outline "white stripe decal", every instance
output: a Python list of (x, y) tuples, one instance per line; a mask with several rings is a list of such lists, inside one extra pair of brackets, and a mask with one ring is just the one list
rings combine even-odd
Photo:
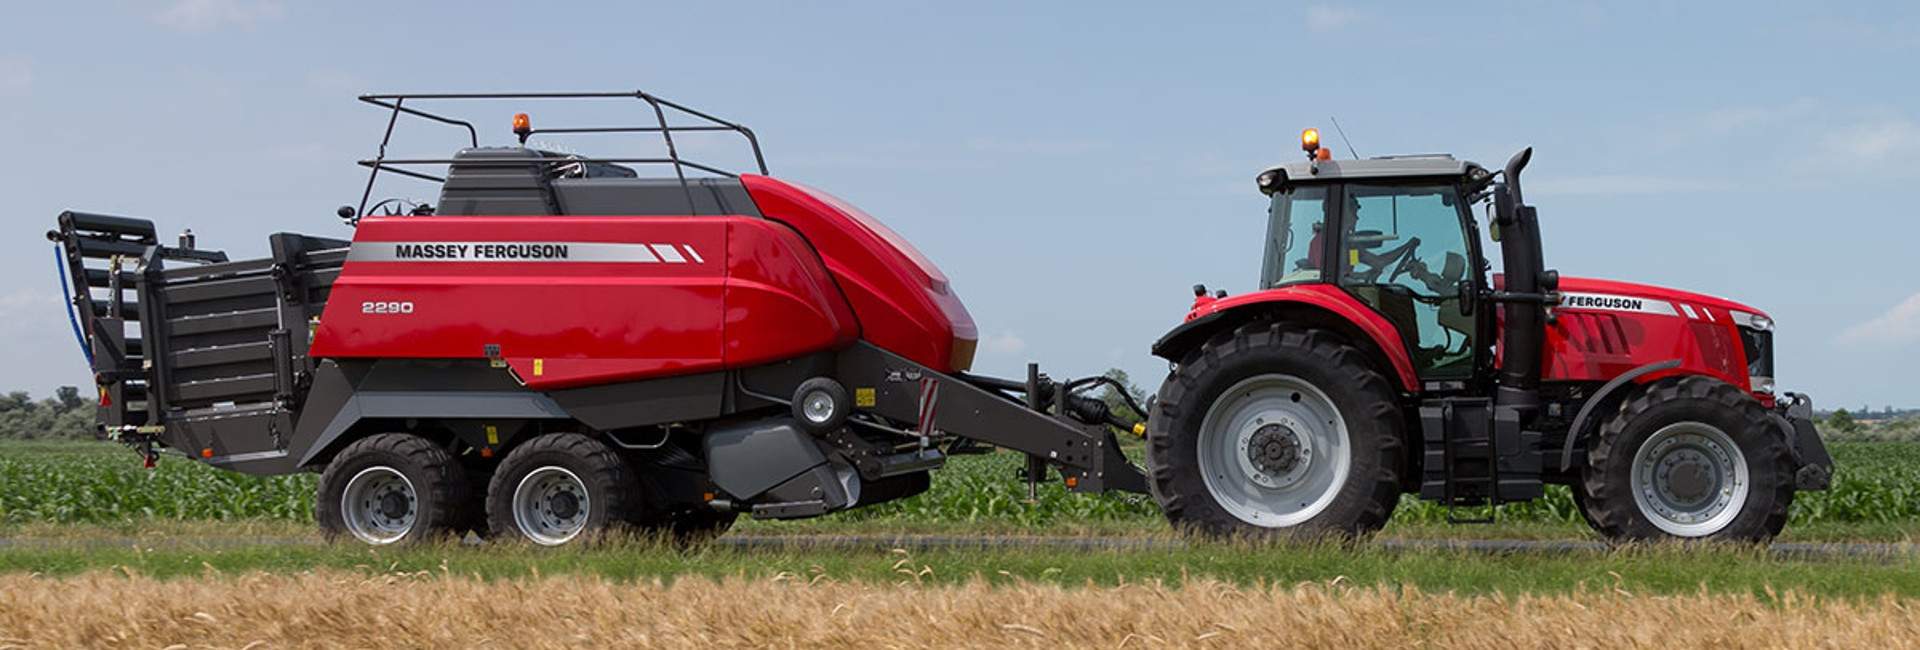
[(698, 253), (691, 244), (684, 244), (682, 246), (690, 256), (691, 256), (695, 263), (704, 263), (704, 260)]
[[(351, 262), (598, 262), (655, 263), (661, 261), (647, 244), (593, 242), (356, 242), (350, 249), (347, 260)], [(676, 253), (674, 261), (680, 261)]]
[(1679, 303), (1681, 308), (1686, 314), (1689, 319), (1697, 320), (1699, 317), (1691, 306), (1686, 303)]
[(658, 254), (661, 259), (668, 263), (685, 263), (686, 260), (675, 246), (671, 244), (663, 244), (658, 243), (650, 245), (654, 253)]

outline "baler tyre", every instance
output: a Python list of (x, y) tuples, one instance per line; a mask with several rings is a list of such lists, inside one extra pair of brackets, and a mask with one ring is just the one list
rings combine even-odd
[(494, 472), (487, 491), (487, 521), (493, 540), (526, 540), (546, 547), (600, 537), (623, 526), (641, 505), (637, 478), (626, 462), (609, 446), (591, 437), (570, 432), (536, 437), (510, 451)]
[(1391, 515), (1401, 495), (1403, 416), (1393, 388), (1362, 352), (1331, 331), (1257, 322), (1222, 334), (1188, 355), (1162, 385), (1149, 419), (1149, 489), (1176, 528), (1207, 535), (1298, 538), (1357, 537), (1380, 529)]
[(1673, 539), (1765, 542), (1783, 530), (1794, 494), (1793, 463), (1786, 441), (1757, 400), (1724, 382), (1698, 375), (1660, 380), (1625, 400), (1617, 413), (1604, 422), (1589, 450), (1589, 462), (1577, 487), (1596, 531), (1615, 542)]
[(349, 444), (325, 467), (316, 490), (315, 516), (324, 535), (330, 539), (352, 538), (371, 545), (408, 545), (450, 536), (454, 533), (470, 491), (463, 467), (445, 448), (417, 435), (388, 433), (369, 436)]

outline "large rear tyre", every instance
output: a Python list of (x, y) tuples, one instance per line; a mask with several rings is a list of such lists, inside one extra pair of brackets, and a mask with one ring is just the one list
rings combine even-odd
[(1376, 531), (1387, 521), (1399, 499), (1402, 464), (1402, 423), (1392, 387), (1360, 351), (1329, 331), (1258, 323), (1219, 336), (1187, 356), (1163, 384), (1149, 418), (1148, 471), (1152, 493), (1176, 528), (1207, 535), (1298, 538), (1351, 537)]
[(370, 436), (349, 444), (325, 467), (317, 490), (315, 514), (322, 531), (330, 539), (354, 539), (370, 545), (408, 545), (431, 539), (450, 537), (460, 522), (470, 490), (461, 464), (444, 448), (416, 435), (390, 433)]
[(1757, 400), (1726, 383), (1706, 377), (1691, 376), (1657, 381), (1622, 403), (1619, 411), (1605, 422), (1589, 450), (1589, 463), (1578, 486), (1586, 514), (1598, 533), (1614, 541), (1676, 539), (1763, 542), (1774, 537), (1783, 529), (1794, 493), (1792, 458), (1785, 440)]
[(494, 540), (524, 540), (544, 546), (556, 546), (600, 537), (629, 521), (641, 502), (637, 479), (627, 464), (608, 445), (582, 434), (563, 433), (538, 436), (510, 452), (495, 471), (489, 485), (487, 499), (488, 525)]

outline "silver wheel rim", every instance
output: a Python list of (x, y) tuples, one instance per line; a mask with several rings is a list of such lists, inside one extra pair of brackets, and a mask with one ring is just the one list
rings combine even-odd
[(1203, 420), (1197, 442), (1198, 465), (1209, 493), (1222, 508), (1243, 522), (1262, 527), (1287, 527), (1304, 523), (1328, 508), (1347, 480), (1351, 465), (1350, 437), (1343, 417), (1326, 394), (1307, 381), (1289, 375), (1267, 374), (1240, 381), (1217, 398)]
[(418, 511), (418, 496), (411, 482), (398, 470), (385, 466), (374, 466), (362, 470), (350, 478), (341, 498), (341, 510), (346, 527), (353, 536), (367, 544), (384, 545), (399, 541), (411, 531), (416, 523)]
[(834, 401), (831, 396), (824, 391), (811, 391), (803, 398), (802, 405), (803, 415), (811, 422), (815, 424), (824, 424), (832, 416), (835, 406)]
[(591, 513), (592, 504), (586, 486), (573, 472), (558, 466), (545, 466), (534, 470), (521, 480), (513, 495), (513, 514), (516, 526), (523, 534), (536, 543), (549, 546), (563, 544), (577, 537), (584, 528)]
[(1631, 487), (1637, 507), (1652, 524), (1663, 532), (1680, 537), (1702, 537), (1724, 530), (1742, 512), (1751, 484), (1748, 465), (1740, 449), (1723, 430), (1701, 422), (1681, 422), (1668, 425), (1654, 432), (1637, 450), (1632, 464)]

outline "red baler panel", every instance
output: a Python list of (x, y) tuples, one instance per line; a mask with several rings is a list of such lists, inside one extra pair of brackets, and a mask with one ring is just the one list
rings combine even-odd
[(825, 193), (764, 176), (744, 175), (740, 176), (762, 213), (799, 231), (817, 251), (858, 317), (862, 337), (875, 345), (942, 372), (966, 370), (971, 362), (972, 342), (978, 339), (976, 326), (942, 273), (927, 259), (902, 238), (856, 208)]
[[(498, 345), (503, 358), (530, 387), (557, 388), (711, 370), (745, 362), (805, 354), (851, 338), (851, 318), (836, 297), (821, 290), (824, 273), (791, 233), (766, 229), (765, 221), (743, 217), (434, 217), (365, 218), (359, 225), (350, 257), (334, 287), (311, 349), (315, 357), (404, 358), (485, 358), (487, 345)], [(735, 259), (734, 250), (762, 253), (777, 249), (792, 252), (759, 259)], [(753, 341), (733, 353), (728, 328)], [(739, 299), (743, 309), (730, 313), (728, 299)]]
[(807, 242), (785, 225), (761, 219), (736, 219), (729, 222), (728, 249), (728, 271), (725, 302), (725, 363), (730, 367), (747, 366), (784, 359), (820, 349), (836, 348), (857, 338), (860, 332), (853, 313)]

